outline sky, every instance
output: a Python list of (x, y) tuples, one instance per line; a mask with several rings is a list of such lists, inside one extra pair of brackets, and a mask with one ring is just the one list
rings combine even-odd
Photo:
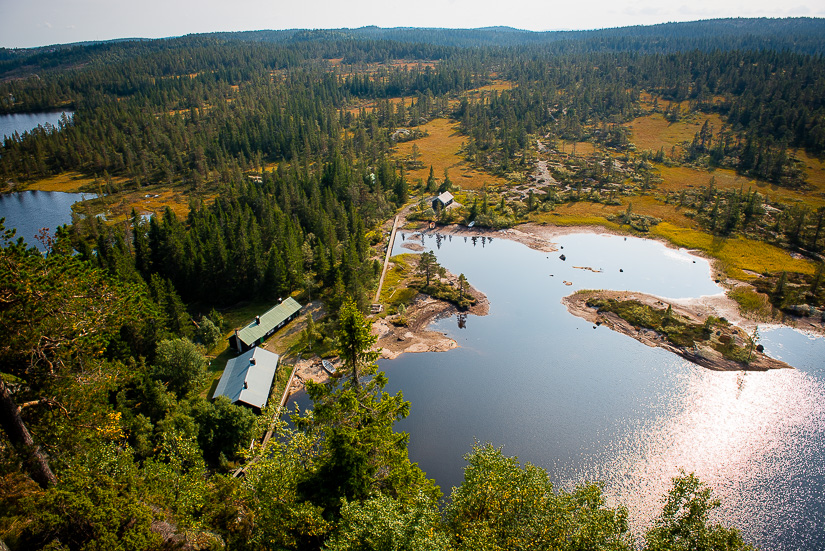
[(193, 33), (271, 29), (360, 27), (364, 25), (418, 27), (474, 28), (489, 26), (508, 26), (535, 31), (592, 29), (730, 17), (825, 17), (825, 2), (821, 0), (423, 0), (402, 1), (394, 0), (5, 0), (0, 0), (0, 47), (19, 48), (85, 41), (135, 37), (154, 38), (177, 36)]

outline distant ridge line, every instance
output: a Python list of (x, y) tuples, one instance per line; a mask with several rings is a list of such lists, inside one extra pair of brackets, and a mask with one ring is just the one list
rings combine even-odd
[(555, 30), (537, 31), (518, 29), (506, 26), (493, 26), (474, 28), (420, 27), (389, 27), (367, 26), (354, 28), (312, 29), (268, 29), (241, 31), (222, 31), (153, 39), (136, 37), (99, 41), (91, 41), (27, 48), (0, 48), (0, 60), (17, 57), (77, 48), (104, 48), (132, 42), (144, 44), (173, 44), (177, 41), (207, 40), (211, 39), (265, 43), (287, 43), (295, 41), (376, 40), (404, 43), (416, 43), (459, 48), (498, 46), (502, 47), (550, 45), (564, 42), (585, 45), (588, 51), (604, 51), (674, 52), (695, 49), (765, 49), (784, 50), (809, 54), (825, 54), (825, 18), (810, 17), (764, 18), (725, 18), (582, 30)]

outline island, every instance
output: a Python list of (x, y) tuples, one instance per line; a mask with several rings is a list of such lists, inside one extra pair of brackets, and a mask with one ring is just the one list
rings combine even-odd
[(765, 355), (756, 335), (747, 332), (724, 318), (703, 314), (684, 305), (666, 302), (661, 298), (641, 293), (622, 291), (586, 290), (577, 292), (562, 299), (569, 312), (594, 324), (594, 328), (603, 326), (627, 335), (649, 346), (666, 349), (700, 366), (719, 371), (765, 371), (770, 369), (793, 368), (788, 364)]

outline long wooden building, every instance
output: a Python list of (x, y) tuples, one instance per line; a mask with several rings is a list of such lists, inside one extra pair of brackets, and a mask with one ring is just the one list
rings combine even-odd
[(256, 346), (262, 345), (267, 338), (298, 316), (302, 307), (297, 301), (290, 297), (258, 317), (251, 323), (245, 327), (237, 330), (229, 339), (229, 344), (241, 354)]

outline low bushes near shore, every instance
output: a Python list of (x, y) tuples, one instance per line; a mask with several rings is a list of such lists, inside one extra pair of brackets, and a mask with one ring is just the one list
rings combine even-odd
[(744, 364), (749, 363), (756, 344), (752, 338), (723, 318), (710, 316), (702, 323), (697, 323), (675, 313), (670, 305), (665, 308), (658, 309), (636, 300), (622, 300), (594, 297), (586, 301), (587, 306), (602, 312), (612, 312), (635, 327), (649, 329), (661, 335), (672, 345), (684, 348), (690, 348), (700, 345), (709, 346), (722, 354), (725, 358)]
[(462, 310), (466, 310), (477, 302), (476, 298), (468, 293), (469, 285), (464, 275), (460, 274), (455, 282), (443, 280), (447, 274), (446, 270), (439, 264), (433, 251), (420, 253), (416, 272), (423, 279), (409, 285), (419, 291), (435, 298), (449, 302)]
[(773, 310), (767, 295), (755, 291), (751, 288), (746, 286), (741, 286), (733, 289), (727, 294), (730, 298), (737, 302), (742, 313), (752, 318), (763, 319), (771, 319), (773, 316)]
[(427, 285), (422, 282), (413, 284), (418, 291), (437, 299), (446, 301), (454, 305), (461, 310), (466, 310), (477, 303), (476, 298), (467, 293), (466, 288), (463, 292), (457, 287), (453, 286), (446, 282), (438, 281)]
[(825, 263), (819, 263), (815, 274), (808, 274), (789, 272), (783, 272), (767, 274), (751, 284), (768, 299), (773, 307), (786, 313), (799, 316), (825, 316)]
[(386, 274), (380, 300), (386, 306), (385, 315), (390, 322), (397, 326), (406, 326), (408, 322), (406, 310), (413, 302), (418, 291), (414, 288), (410, 287), (408, 283), (414, 269), (410, 262), (416, 255), (406, 253), (391, 257), (391, 267)]

